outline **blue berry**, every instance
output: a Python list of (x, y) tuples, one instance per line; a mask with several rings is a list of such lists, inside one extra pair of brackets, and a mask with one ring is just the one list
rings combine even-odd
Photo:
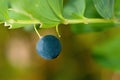
[(59, 40), (59, 39), (52, 35), (47, 35), (43, 37), (38, 41), (38, 42), (36, 46), (36, 49), (39, 55), (43, 58), (49, 60), (56, 58), (59, 54), (61, 50), (61, 44)]

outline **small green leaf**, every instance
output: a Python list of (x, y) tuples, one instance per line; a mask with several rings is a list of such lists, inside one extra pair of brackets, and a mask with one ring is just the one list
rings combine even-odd
[(11, 0), (11, 5), (13, 9), (18, 10), (22, 12), (26, 13), (32, 17), (33, 19), (37, 20), (42, 24), (42, 28), (46, 28), (53, 27), (61, 23), (63, 23), (61, 22), (65, 19), (62, 17), (62, 12), (63, 0), (55, 0), (57, 1), (49, 0), (21, 0), (15, 1), (17, 0)]
[(3, 22), (8, 19), (9, 19), (8, 12), (8, 0), (0, 0), (0, 22), (2, 22), (3, 20)]
[(114, 0), (93, 0), (95, 6), (99, 14), (103, 17), (107, 19), (112, 18), (113, 17), (114, 5)]
[(65, 5), (64, 10), (64, 15), (65, 17), (70, 19), (77, 18), (82, 18), (84, 16), (85, 6), (85, 0), (69, 0), (68, 4)]
[(113, 70), (120, 70), (120, 35), (117, 36), (108, 40), (103, 43), (100, 44), (96, 46), (93, 50), (92, 56), (95, 61), (101, 65), (107, 68), (109, 68)]

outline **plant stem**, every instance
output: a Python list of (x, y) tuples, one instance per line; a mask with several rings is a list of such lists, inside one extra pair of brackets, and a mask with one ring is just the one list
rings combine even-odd
[(8, 23), (12, 23), (25, 24), (39, 24), (40, 22), (36, 20), (30, 20), (26, 21), (22, 20), (14, 20), (10, 19), (12, 20), (8, 20)]
[(76, 19), (70, 20), (66, 20), (64, 24), (75, 24), (82, 23), (86, 24), (91, 23), (109, 23), (114, 22), (114, 20), (102, 19), (94, 19), (90, 18), (92, 19), (84, 18), (86, 19)]
[[(77, 24), (82, 23), (86, 24), (93, 23), (111, 23), (120, 24), (120, 21), (116, 19), (103, 19), (89, 18), (85, 18), (83, 19), (73, 19), (69, 20), (71, 19), (66, 19), (61, 23), (66, 24)], [(12, 23), (25, 24), (40, 24), (40, 21), (36, 20), (30, 20), (26, 21), (22, 20), (11, 20), (13, 19), (9, 20), (8, 19), (8, 23)]]

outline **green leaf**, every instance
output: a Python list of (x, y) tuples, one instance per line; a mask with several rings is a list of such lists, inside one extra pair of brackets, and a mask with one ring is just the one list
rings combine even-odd
[[(29, 25), (29, 23), (24, 24), (26, 23), (22, 23), (22, 21), (24, 22), (25, 21), (30, 21), (34, 20), (29, 17), (31, 16), (29, 16), (24, 13), (17, 11), (13, 9), (10, 9), (8, 12), (10, 18), (7, 22), (6, 20), (6, 24), (7, 24), (11, 27), (8, 29), (13, 29), (23, 27)], [(21, 22), (21, 23), (17, 23), (17, 21), (21, 21)]]
[(92, 23), (90, 24), (77, 24), (71, 25), (71, 31), (77, 34), (87, 33), (92, 32), (99, 32), (104, 31), (110, 29), (114, 27), (114, 24), (112, 23), (107, 24), (109, 23)]
[(24, 13), (17, 11), (11, 9), (11, 10), (8, 11), (9, 16), (11, 19), (18, 20), (31, 20), (31, 18), (27, 15), (24, 14)]
[(4, 22), (5, 20), (9, 19), (8, 12), (8, 0), (0, 0), (0, 22)]
[(114, 5), (114, 0), (93, 0), (95, 6), (99, 14), (103, 17), (107, 19), (112, 18), (113, 17)]
[(93, 49), (93, 53), (92, 56), (95, 61), (101, 65), (107, 68), (109, 68), (113, 70), (120, 70), (120, 35), (118, 36), (117, 36), (106, 41), (105, 42), (98, 45)]
[(64, 19), (62, 15), (63, 7), (63, 0), (58, 0), (52, 1), (54, 0), (48, 0), (48, 2), (50, 6), (58, 18), (63, 19)]
[(98, 12), (97, 12), (95, 7), (92, 1), (90, 0), (86, 0), (86, 6), (87, 4), (85, 11), (85, 17), (90, 18), (101, 18), (101, 17)]
[(120, 1), (120, 0), (116, 0), (115, 3), (115, 10), (114, 14), (115, 12), (115, 17), (118, 18), (120, 18), (120, 3), (119, 5)]
[(53, 27), (61, 23), (63, 23), (61, 22), (65, 19), (62, 17), (62, 12), (63, 0), (54, 0), (56, 1), (52, 0), (17, 0), (19, 1), (13, 0), (9, 0), (11, 1), (11, 5), (13, 9), (18, 10), (21, 12), (23, 12), (31, 16), (31, 18), (37, 20), (42, 24), (42, 28), (46, 28)]
[(83, 18), (85, 9), (85, 0), (69, 0), (68, 4), (65, 5), (64, 10), (64, 15), (65, 17), (70, 19), (79, 18)]

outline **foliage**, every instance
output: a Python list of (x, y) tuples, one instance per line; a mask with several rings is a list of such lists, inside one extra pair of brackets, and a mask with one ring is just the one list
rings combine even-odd
[[(44, 28), (48, 28), (53, 27), (60, 24), (64, 24), (81, 23), (95, 23), (99, 22), (99, 23), (104, 22), (111, 22), (110, 20), (98, 19), (98, 21), (96, 22), (96, 20), (91, 21), (91, 19), (89, 22), (89, 19), (85, 18), (84, 14), (86, 6), (86, 2), (88, 1), (82, 0), (68, 0), (67, 4), (63, 5), (63, 0), (54, 0), (56, 1), (50, 0), (18, 0), (20, 1), (12, 0), (1, 0), (0, 3), (1, 10), (0, 11), (0, 19), (1, 23), (5, 23), (5, 24), (10, 26), (11, 29), (16, 28), (22, 27), (28, 24), (41, 24), (41, 27)], [(98, 0), (93, 0), (95, 6), (98, 12), (103, 18), (108, 19), (113, 17), (114, 0), (102, 0), (96, 1)], [(114, 22), (114, 20), (111, 21)], [(28, 7), (29, 5), (29, 9)]]

